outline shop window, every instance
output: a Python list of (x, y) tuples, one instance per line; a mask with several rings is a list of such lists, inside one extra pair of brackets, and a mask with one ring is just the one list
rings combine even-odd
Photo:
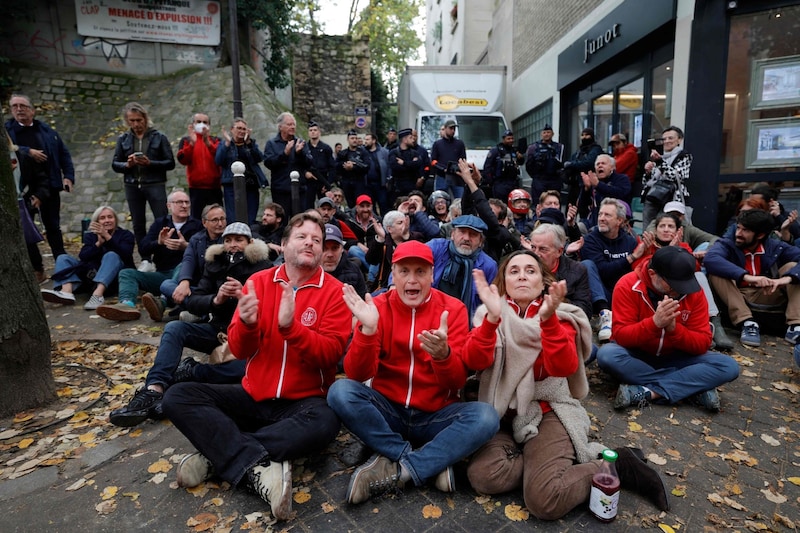
[(593, 122), (592, 127), (595, 132), (595, 141), (602, 146), (607, 146), (610, 138), (614, 131), (613, 113), (614, 109), (614, 92), (609, 92), (593, 100)]
[(656, 139), (660, 138), (662, 131), (672, 123), (671, 109), (672, 105), (673, 67), (673, 61), (671, 60), (654, 68), (652, 72), (652, 106), (649, 136), (647, 137)]
[(613, 133), (623, 133), (629, 141), (638, 148), (642, 146), (642, 136), (644, 100), (644, 78), (639, 78), (619, 87), (619, 93), (617, 110), (619, 124)]
[[(727, 74), (724, 99), (723, 142), (720, 163), (720, 174), (761, 173), (795, 170), (800, 167), (800, 41), (796, 37), (800, 31), (800, 7), (794, 6), (732, 17), (729, 36)], [(770, 177), (759, 178), (768, 181)]]
[(524, 137), (529, 145), (540, 140), (541, 136), (541, 132), (545, 125), (548, 124), (557, 129), (552, 122), (552, 99), (538, 106), (513, 122), (512, 128), (515, 135), (515, 139), (518, 141)]

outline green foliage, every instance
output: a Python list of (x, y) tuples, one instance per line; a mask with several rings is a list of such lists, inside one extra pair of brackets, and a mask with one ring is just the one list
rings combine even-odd
[(385, 134), (390, 127), (396, 127), (397, 117), (397, 107), (389, 97), (389, 92), (379, 74), (375, 69), (370, 69), (371, 87), (371, 100), (375, 110), (375, 122), (372, 128), (381, 143), (385, 142)]
[(424, 3), (423, 0), (370, 0), (370, 4), (362, 10), (358, 21), (353, 28), (353, 37), (358, 38), (368, 36), (372, 67), (378, 70), (386, 86), (394, 94), (406, 64), (418, 58), (418, 48), (421, 38), (414, 27), (414, 19), (419, 16), (420, 10)]
[[(286, 0), (236, 0), (238, 21), (240, 25), (248, 25), (259, 30), (267, 30), (268, 36), (262, 51), (265, 59), (264, 68), (267, 82), (271, 88), (284, 88), (291, 82), (290, 73), (291, 60), (289, 52), (296, 43), (295, 26), (293, 15), (293, 9), (297, 2)], [(315, 2), (300, 1), (307, 4)]]

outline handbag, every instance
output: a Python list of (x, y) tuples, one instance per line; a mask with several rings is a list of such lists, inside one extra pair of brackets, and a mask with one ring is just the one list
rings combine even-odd
[(231, 361), (237, 359), (231, 351), (227, 339), (227, 335), (223, 332), (219, 332), (217, 337), (221, 344), (214, 349), (209, 355), (209, 363), (215, 365)]
[(674, 182), (663, 180), (658, 180), (649, 188), (644, 199), (652, 204), (663, 205), (672, 200), (676, 190), (676, 186)]
[(36, 226), (27, 207), (27, 203), (25, 199), (20, 198), (18, 201), (19, 206), (20, 220), (26, 244), (36, 244), (44, 240), (43, 236)]

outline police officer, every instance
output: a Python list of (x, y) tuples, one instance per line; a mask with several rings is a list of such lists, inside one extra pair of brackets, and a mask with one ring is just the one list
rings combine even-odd
[(542, 193), (548, 190), (562, 190), (562, 181), (560, 173), (563, 166), (564, 145), (553, 141), (553, 128), (547, 123), (541, 133), (541, 140), (531, 145), (527, 150), (525, 167), (532, 180), (531, 188), (532, 198), (539, 198)]
[(348, 207), (353, 208), (356, 204), (356, 198), (361, 195), (367, 193), (366, 178), (370, 165), (371, 159), (367, 151), (364, 147), (359, 145), (359, 136), (355, 130), (350, 130), (347, 135), (348, 147), (342, 150), (337, 154), (336, 163), (336, 169), (341, 177), (340, 184), (344, 192)]
[(519, 165), (523, 163), (525, 156), (513, 148), (514, 136), (512, 130), (508, 129), (503, 132), (502, 141), (489, 151), (484, 163), (483, 178), (491, 187), (491, 197), (505, 199), (513, 189), (518, 188), (519, 176)]

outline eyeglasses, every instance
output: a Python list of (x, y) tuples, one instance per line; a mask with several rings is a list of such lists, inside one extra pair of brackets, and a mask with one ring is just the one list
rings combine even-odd
[(219, 218), (208, 219), (204, 219), (208, 222), (215, 224), (223, 223), (226, 222), (226, 217), (217, 217)]
[(12, 104), (11, 107), (13, 109), (17, 109), (21, 108), (24, 109), (28, 109), (32, 107), (26, 104), (22, 104), (16, 103), (18, 104)]
[(189, 205), (190, 203), (190, 201), (186, 200), (178, 200), (176, 201), (172, 201), (169, 203), (173, 204), (184, 205)]

